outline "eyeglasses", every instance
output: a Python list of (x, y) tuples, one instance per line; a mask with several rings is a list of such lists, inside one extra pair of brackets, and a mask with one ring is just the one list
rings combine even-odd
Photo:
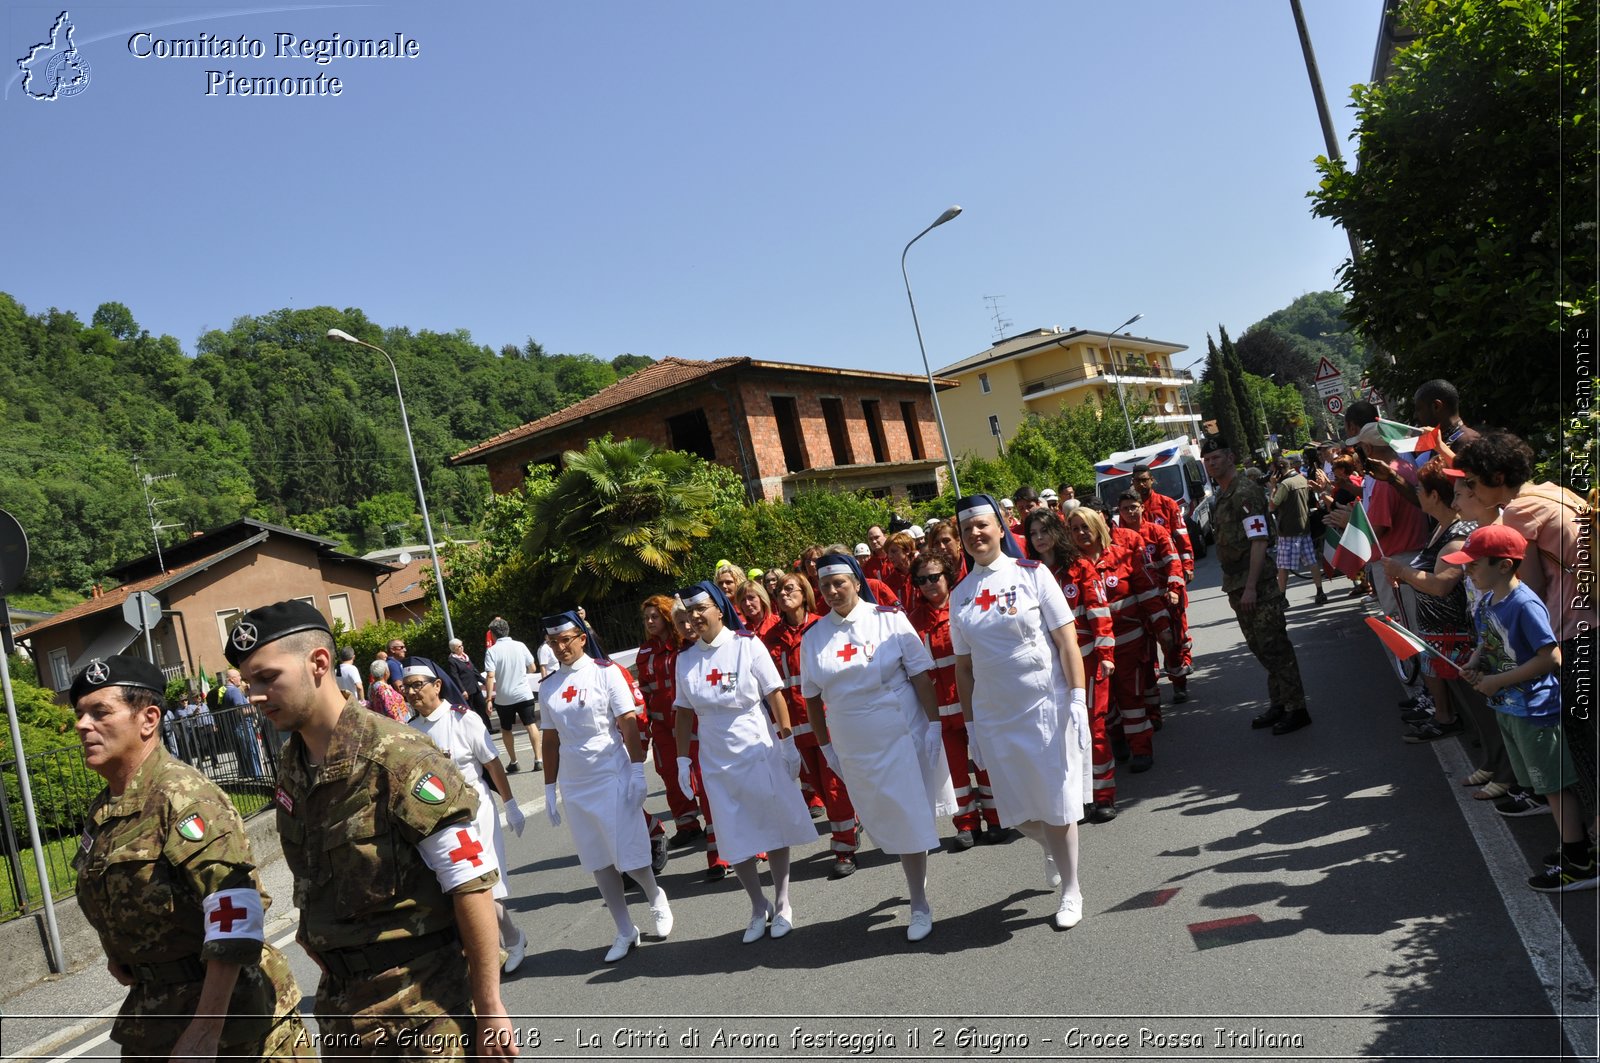
[(573, 641), (583, 637), (581, 634), (567, 634), (567, 635), (546, 636), (546, 644), (554, 648), (561, 648)]
[(913, 583), (917, 585), (931, 585), (940, 581), (946, 574), (941, 571), (936, 573), (931, 573), (920, 576), (913, 577)]
[(406, 693), (417, 693), (423, 691), (437, 681), (431, 681), (420, 680), (416, 681), (402, 683), (400, 689)]

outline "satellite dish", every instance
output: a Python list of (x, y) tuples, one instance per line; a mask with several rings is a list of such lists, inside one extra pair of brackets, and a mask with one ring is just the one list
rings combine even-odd
[(408, 565), (413, 561), (413, 555), (408, 551), (403, 551), (398, 555), (397, 562), (403, 566)]
[(0, 509), (0, 598), (19, 587), (28, 565), (29, 551), (27, 537), (20, 523), (7, 511)]
[(1174, 402), (1169, 401), (1164, 404), (1163, 410), (1168, 414), (1173, 414), (1176, 408)]

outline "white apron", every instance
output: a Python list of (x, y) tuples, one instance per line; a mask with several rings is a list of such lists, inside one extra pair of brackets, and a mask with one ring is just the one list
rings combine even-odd
[(493, 849), (500, 875), (491, 893), (496, 900), (508, 896), (508, 873), (503, 832), (500, 824), (497, 805), (481, 766), (499, 758), (482, 720), (469, 710), (442, 703), (432, 718), (414, 715), (409, 722), (411, 726), (424, 734), (446, 754), (478, 795), (475, 824), (480, 838), (492, 838)]

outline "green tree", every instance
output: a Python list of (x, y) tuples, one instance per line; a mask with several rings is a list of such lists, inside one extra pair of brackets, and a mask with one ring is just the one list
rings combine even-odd
[(1227, 361), (1208, 333), (1207, 338), (1208, 354), (1207, 367), (1203, 374), (1203, 383), (1200, 396), (1202, 412), (1217, 423), (1219, 436), (1237, 450), (1248, 445)]
[(1569, 356), (1560, 335), (1582, 325), (1593, 328), (1596, 303), (1596, 6), (1593, 0), (1412, 0), (1401, 7), (1398, 19), (1417, 36), (1396, 54), (1389, 78), (1353, 88), (1359, 167), (1318, 158), (1321, 182), (1310, 194), (1316, 215), (1333, 219), (1356, 236), (1363, 254), (1343, 267), (1340, 288), (1351, 296), (1344, 316), (1395, 356), (1395, 364), (1373, 366), (1373, 381), (1402, 411), (1417, 384), (1433, 377), (1449, 378), (1460, 388), (1470, 417), (1474, 411), (1555, 448), (1551, 427), (1560, 423), (1562, 373), (1525, 371)]
[(585, 451), (568, 451), (554, 488), (536, 501), (525, 545), (530, 557), (547, 562), (542, 566), (553, 590), (564, 594), (580, 584), (586, 593), (604, 597), (619, 585), (635, 585), (652, 576), (679, 576), (684, 570), (684, 561), (697, 540), (710, 534), (709, 512), (716, 495), (708, 483), (696, 477), (695, 458), (682, 452), (658, 450), (643, 439), (612, 440), (608, 437), (592, 441)]
[(1236, 350), (1224, 326), (1219, 325), (1218, 349), (1227, 371), (1225, 379), (1232, 391), (1243, 437), (1233, 445), (1247, 444), (1252, 453), (1258, 454), (1264, 450), (1267, 444), (1264, 412), (1245, 380), (1245, 372)]

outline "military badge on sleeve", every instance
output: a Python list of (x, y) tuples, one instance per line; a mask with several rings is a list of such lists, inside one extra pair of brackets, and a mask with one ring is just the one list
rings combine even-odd
[(198, 842), (204, 839), (207, 827), (206, 823), (199, 814), (195, 813), (184, 818), (178, 825), (177, 829), (180, 836), (191, 842)]
[(443, 782), (436, 774), (430, 773), (416, 783), (412, 791), (412, 796), (427, 804), (434, 805), (443, 803), (446, 798), (446, 790)]
[(1246, 518), (1243, 524), (1244, 531), (1247, 538), (1254, 539), (1267, 537), (1268, 531), (1266, 518), (1261, 515), (1253, 515)]

